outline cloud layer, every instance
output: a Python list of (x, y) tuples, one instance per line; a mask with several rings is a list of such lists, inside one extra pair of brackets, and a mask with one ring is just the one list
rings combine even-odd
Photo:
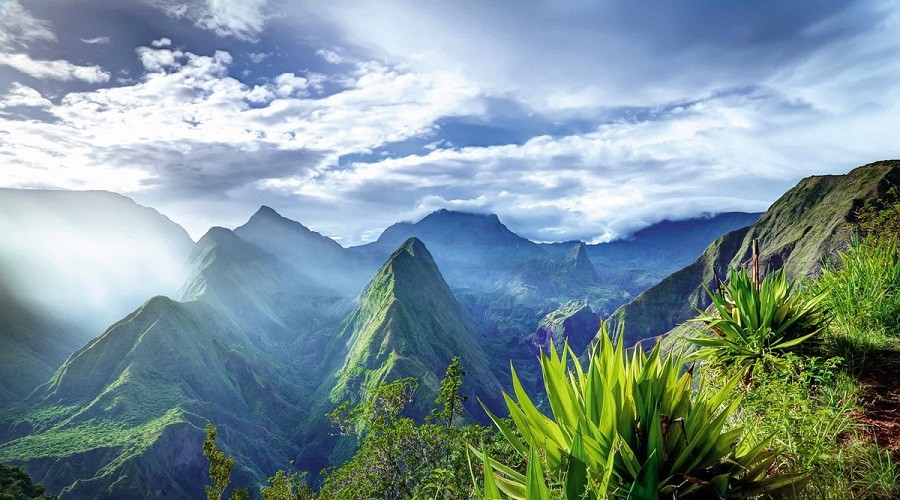
[(900, 39), (892, 35), (900, 26), (898, 11), (891, 3), (866, 2), (789, 6), (774, 2), (751, 6), (602, 4), (525, 4), (514, 7), (472, 1), (422, 5), (403, 1), (326, 3), (149, 0), (136, 10), (152, 23), (128, 29), (145, 37), (127, 47), (113, 25), (87, 25), (83, 31), (44, 19), (13, 0), (0, 7), (0, 76), (10, 82), (0, 98), (0, 154), (6, 186), (108, 189), (128, 194), (183, 223), (195, 237), (212, 225), (237, 226), (264, 202), (347, 245), (364, 241), (395, 220), (415, 219), (441, 207), (496, 213), (516, 231), (538, 240), (602, 240), (628, 233), (658, 220), (726, 210), (762, 210), (803, 175), (844, 172), (858, 164), (900, 155), (895, 132), (900, 126)]

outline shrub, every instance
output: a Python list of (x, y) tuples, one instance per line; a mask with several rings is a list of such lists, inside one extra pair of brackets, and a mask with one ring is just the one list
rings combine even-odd
[(693, 388), (692, 370), (683, 372), (682, 357), (662, 354), (658, 345), (648, 356), (638, 347), (628, 360), (624, 357), (621, 340), (614, 348), (603, 325), (586, 372), (567, 346), (560, 357), (552, 346), (548, 356), (542, 353), (540, 363), (552, 418), (541, 413), (523, 389), (513, 368), (512, 372), (515, 398), (505, 395), (514, 429), (490, 414), (501, 433), (523, 457), (529, 457), (525, 475), (490, 458), (486, 452), (472, 449), (484, 462), (485, 498), (549, 498), (551, 494), (573, 499), (610, 497), (653, 498), (659, 497), (738, 498), (775, 492), (804, 480), (803, 474), (767, 477), (776, 455), (767, 449), (769, 441), (752, 442), (742, 438), (743, 428), (726, 428), (727, 420), (740, 401), (722, 404), (739, 382), (735, 376), (716, 392)]
[(707, 290), (712, 301), (713, 313), (698, 310), (699, 315), (694, 321), (703, 322), (714, 335), (686, 339), (700, 347), (691, 359), (705, 359), (729, 369), (738, 369), (750, 380), (755, 367), (783, 369), (788, 368), (782, 356), (817, 334), (826, 323), (822, 303), (826, 298), (824, 293), (812, 296), (794, 293), (795, 282), (788, 280), (783, 269), (766, 275), (757, 286), (745, 269), (731, 269), (728, 283), (714, 292)]

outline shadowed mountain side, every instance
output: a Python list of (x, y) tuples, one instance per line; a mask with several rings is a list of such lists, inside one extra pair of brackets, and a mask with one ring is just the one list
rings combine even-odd
[(49, 316), (35, 311), (18, 300), (4, 283), (0, 283), (0, 407), (4, 407), (26, 396), (34, 389), (49, 379), (65, 359), (81, 345), (80, 337), (84, 334), (78, 331), (78, 327), (56, 320)]
[(564, 304), (541, 319), (537, 329), (528, 339), (528, 343), (535, 355), (542, 350), (547, 351), (552, 342), (558, 352), (561, 352), (566, 342), (575, 353), (579, 353), (586, 349), (590, 342), (596, 335), (600, 327), (601, 316), (594, 312), (587, 303), (578, 301), (571, 301)]
[(611, 317), (610, 331), (616, 331), (616, 326), (624, 322), (626, 346), (643, 339), (660, 335), (696, 315), (695, 308), (703, 309), (710, 304), (703, 286), (713, 286), (716, 275), (724, 279), (728, 268), (746, 264), (751, 256), (751, 243), (754, 238), (759, 239), (761, 265), (763, 269), (785, 267), (791, 275), (815, 275), (821, 268), (823, 259), (834, 256), (848, 241), (855, 212), (866, 200), (883, 196), (889, 187), (900, 184), (900, 161), (893, 160), (873, 163), (853, 170), (845, 175), (812, 176), (802, 180), (778, 200), (750, 227), (734, 231), (720, 238), (707, 248), (694, 263), (671, 275), (646, 291), (630, 303), (619, 308)]
[(247, 223), (235, 229), (234, 233), (242, 239), (277, 257), (295, 268), (300, 274), (308, 276), (319, 283), (327, 284), (329, 288), (343, 296), (356, 297), (366, 282), (377, 269), (375, 265), (341, 247), (337, 242), (309, 229), (298, 222), (285, 218), (267, 206), (263, 206), (251, 217)]

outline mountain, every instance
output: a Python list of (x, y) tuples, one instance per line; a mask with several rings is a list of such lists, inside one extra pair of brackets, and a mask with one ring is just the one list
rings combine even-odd
[(183, 303), (164, 297), (153, 298), (70, 356), (49, 380), (19, 404), (0, 410), (0, 461), (22, 464), (51, 491), (84, 498), (187, 497), (202, 497), (206, 463), (200, 448), (206, 421), (219, 426), (222, 445), (242, 466), (235, 473), (235, 482), (257, 484), (297, 456), (292, 432), (297, 422), (312, 418), (324, 422), (324, 413), (309, 415), (312, 397), (325, 375), (324, 354), (339, 320), (347, 310), (347, 302), (272, 255), (240, 239), (230, 230), (214, 227), (195, 244), (189, 260), (192, 269), (183, 288)]
[(640, 295), (632, 302), (619, 308), (611, 317), (610, 331), (615, 331), (616, 326), (624, 323), (626, 344), (630, 345), (642, 339), (658, 336), (696, 315), (695, 308), (705, 308), (710, 304), (703, 286), (713, 286), (716, 277), (725, 278), (728, 268), (746, 264), (750, 258), (752, 239), (759, 238), (760, 262), (763, 269), (785, 267), (791, 275), (814, 275), (820, 270), (823, 259), (832, 257), (845, 246), (851, 232), (855, 212), (865, 201), (883, 196), (890, 187), (900, 183), (900, 160), (877, 162), (857, 168), (845, 175), (816, 176), (805, 178), (780, 198), (752, 226), (727, 233), (708, 246), (692, 264), (672, 274)]
[[(393, 253), (364, 289), (356, 308), (345, 320), (337, 338), (337, 345), (344, 347), (342, 367), (337, 371), (337, 379), (330, 394), (332, 401), (359, 401), (383, 382), (407, 376), (416, 377), (420, 383), (417, 401), (425, 407), (430, 406), (439, 387), (439, 383), (452, 357), (459, 356), (467, 375), (464, 391), (490, 402), (500, 395), (500, 384), (492, 373), (486, 357), (476, 341), (479, 333), (451, 292), (429, 251), (421, 240), (411, 237)], [(475, 398), (470, 398), (470, 409), (476, 408)]]
[(238, 237), (233, 231), (219, 227), (213, 227), (196, 244), (189, 258), (191, 273), (182, 288), (181, 301), (200, 300), (212, 306), (223, 315), (228, 316), (237, 324), (251, 326), (258, 331), (261, 324), (267, 324), (267, 328), (289, 329), (297, 307), (315, 298), (335, 298), (339, 295), (272, 255)]
[(300, 401), (292, 398), (294, 382), (271, 363), (272, 356), (252, 343), (240, 328), (220, 317), (209, 305), (199, 302), (179, 303), (164, 297), (155, 297), (69, 357), (52, 378), (20, 404), (5, 411), (0, 432), (0, 461), (23, 464), (48, 490), (82, 498), (201, 497), (207, 464), (201, 454), (202, 430), (207, 420), (225, 429), (221, 441), (226, 450), (238, 457), (241, 468), (234, 473), (239, 481), (259, 481), (288, 462), (288, 438), (278, 430), (286, 428)]
[(77, 332), (78, 328), (35, 310), (14, 296), (12, 289), (0, 282), (0, 407), (7, 406), (29, 394), (32, 390), (47, 381), (65, 359), (81, 345), (77, 335), (72, 335), (73, 331)]
[(366, 281), (376, 269), (358, 256), (351, 253), (333, 240), (311, 230), (297, 222), (282, 216), (270, 207), (262, 206), (245, 224), (235, 229), (234, 233), (243, 240), (254, 245), (287, 263), (303, 274), (345, 296), (355, 297), (359, 293)]
[(450, 211), (444, 209), (432, 213), (415, 223), (401, 222), (388, 227), (375, 242), (357, 247), (351, 247), (349, 251), (381, 262), (411, 236), (420, 239), (431, 251), (438, 266), (442, 269), (449, 284), (453, 287), (468, 287), (483, 289), (491, 285), (494, 277), (498, 273), (526, 260), (545, 257), (546, 253), (539, 245), (513, 233), (493, 214), (488, 215)]
[[(627, 238), (586, 246), (586, 250), (603, 283), (619, 285), (630, 294), (635, 295), (657, 283), (670, 274), (689, 264), (710, 244), (725, 233), (748, 226), (761, 217), (760, 213), (728, 212), (675, 221), (664, 220), (642, 229)], [(543, 248), (556, 254), (566, 253), (576, 242), (542, 244)]]
[(556, 348), (560, 353), (566, 340), (574, 352), (579, 353), (586, 349), (590, 342), (596, 335), (600, 327), (601, 316), (595, 313), (586, 302), (576, 301), (571, 301), (564, 304), (541, 319), (537, 330), (529, 337), (528, 342), (532, 350), (536, 354), (542, 350), (546, 351), (552, 342)]
[(193, 243), (185, 230), (153, 209), (139, 205), (127, 197), (105, 191), (64, 191), (0, 189), (0, 232), (7, 236), (0, 244), (0, 279), (11, 287), (19, 301), (34, 310), (78, 326), (68, 332), (83, 343), (151, 297), (159, 294), (174, 295), (184, 276), (184, 263)]

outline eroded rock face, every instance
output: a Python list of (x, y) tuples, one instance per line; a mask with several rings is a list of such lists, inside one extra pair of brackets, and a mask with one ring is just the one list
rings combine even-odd
[(539, 324), (538, 328), (528, 339), (529, 346), (536, 354), (542, 349), (548, 349), (552, 341), (558, 349), (561, 348), (566, 340), (575, 352), (584, 351), (599, 329), (601, 317), (593, 311), (587, 303), (578, 301), (572, 301), (564, 304), (544, 317)]

